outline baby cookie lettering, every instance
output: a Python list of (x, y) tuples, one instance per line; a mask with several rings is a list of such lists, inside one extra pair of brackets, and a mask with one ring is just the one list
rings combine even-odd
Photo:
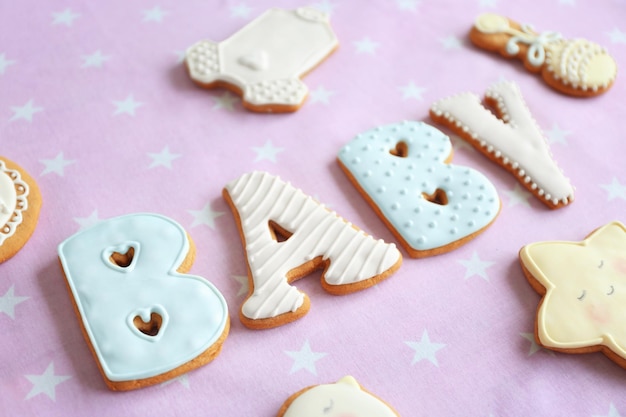
[(278, 413), (278, 417), (367, 417), (371, 416), (382, 417), (400, 417), (392, 407), (376, 396), (363, 389), (353, 377), (347, 375), (335, 383), (319, 385), (307, 388), (292, 395), (283, 405)]
[(338, 41), (329, 23), (327, 15), (314, 9), (304, 7), (294, 10), (270, 9), (226, 40), (217, 44), (203, 39), (187, 49), (185, 62), (192, 80), (205, 88), (222, 87), (230, 88), (242, 96), (244, 108), (259, 112), (293, 112), (302, 105), (308, 93), (308, 88), (300, 79), (329, 55), (338, 45)]
[(539, 344), (549, 349), (570, 353), (601, 352), (626, 369), (626, 330), (624, 323), (626, 311), (626, 228), (621, 222), (612, 222), (598, 229), (581, 242), (554, 241), (533, 243), (522, 247), (519, 257), (523, 270), (530, 284), (543, 297), (537, 312), (536, 339)]
[(222, 195), (230, 206), (237, 222), (247, 258), (250, 288), (249, 293), (240, 311), (240, 318), (243, 324), (252, 329), (276, 327), (295, 320), (306, 314), (310, 305), (309, 298), (290, 283), (318, 269), (324, 268), (321, 281), (323, 288), (331, 294), (341, 295), (367, 288), (388, 277), (400, 266), (402, 258), (395, 245), (376, 240), (326, 208), (298, 189), (276, 177), (264, 172), (252, 172), (242, 176), (225, 187)]
[(230, 329), (226, 302), (218, 290), (209, 282), (199, 276), (183, 274), (191, 267), (195, 253), (193, 245), (183, 228), (171, 219), (155, 214), (132, 214), (104, 221), (69, 238), (59, 245), (59, 257), (83, 332), (95, 357), (107, 385), (113, 390), (128, 390), (159, 383), (210, 362), (217, 356)]
[(402, 123), (382, 126), (358, 135), (339, 151), (338, 162), (345, 173), (398, 239), (411, 256), (416, 258), (445, 253), (467, 242), (480, 233), (493, 222), (499, 213), (500, 201), (492, 183), (478, 171), (470, 168), (449, 164), (452, 153), (452, 146), (448, 137), (435, 128), (424, 123), (407, 121)]
[(515, 175), (520, 183), (550, 208), (555, 209), (568, 205), (574, 198), (574, 191), (568, 179), (557, 165), (553, 158), (546, 140), (530, 112), (516, 84), (511, 82), (502, 82), (491, 85), (485, 94), (485, 103), (496, 110), (496, 116), (481, 104), (480, 98), (472, 93), (463, 93), (440, 100), (433, 104), (430, 110), (430, 115), (433, 120), (448, 127), (486, 156)]

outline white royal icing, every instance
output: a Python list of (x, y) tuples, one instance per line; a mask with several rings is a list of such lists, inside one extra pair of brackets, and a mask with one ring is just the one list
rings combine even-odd
[(347, 376), (335, 383), (318, 385), (307, 390), (293, 400), (286, 410), (282, 417), (368, 417), (372, 416), (381, 417), (397, 417), (396, 413), (383, 401), (371, 394), (361, 389), (354, 377)]
[(269, 105), (279, 105), (296, 106), (303, 102), (308, 92), (306, 85), (299, 79), (316, 66), (331, 52), (337, 47), (338, 42), (325, 14), (314, 9), (302, 8), (293, 11), (274, 8), (267, 11), (226, 40), (219, 43), (203, 40), (189, 47), (186, 53), (186, 61), (192, 79), (202, 84), (210, 84), (220, 80), (233, 85), (242, 91), (244, 101), (256, 106)]
[(472, 93), (463, 93), (440, 100), (432, 105), (431, 112), (436, 118), (442, 118), (473, 144), (494, 157), (508, 169), (515, 173), (520, 182), (545, 201), (555, 206), (560, 204), (565, 205), (573, 200), (574, 191), (569, 181), (553, 159), (547, 142), (525, 103), (517, 85), (511, 82), (502, 82), (492, 85), (486, 92), (486, 97), (496, 103), (502, 118), (498, 118), (483, 106), (479, 97)]
[[(254, 172), (245, 174), (225, 187), (238, 213), (250, 272), (253, 283), (253, 291), (242, 307), (243, 316), (252, 319), (268, 318), (298, 310), (303, 303), (304, 295), (288, 282), (287, 277), (290, 271), (318, 257), (330, 262), (323, 275), (324, 282), (335, 287), (365, 281), (384, 273), (398, 263), (401, 256), (395, 245), (374, 239), (326, 208), (298, 189), (276, 177), (264, 172)], [(271, 235), (269, 225), (270, 220), (293, 234), (285, 241), (277, 242)]]
[[(179, 224), (168, 218), (154, 214), (132, 214), (104, 221), (69, 238), (59, 245), (59, 257), (83, 324), (106, 377), (112, 381), (126, 381), (147, 378), (165, 373), (197, 357), (213, 345), (223, 334), (228, 318), (227, 305), (221, 294), (211, 283), (200, 277), (176, 272), (185, 258), (190, 248), (186, 233)], [(163, 320), (157, 334), (151, 337), (139, 331), (132, 321), (138, 316), (147, 324), (152, 313), (160, 315)], [(131, 247), (135, 250), (131, 264), (125, 268), (114, 264), (109, 258), (114, 252), (125, 253)]]
[[(338, 159), (374, 203), (408, 246), (417, 251), (425, 251), (443, 247), (479, 231), (491, 223), (499, 214), (500, 202), (494, 186), (484, 175), (474, 169), (445, 163), (452, 152), (452, 146), (449, 138), (436, 128), (422, 122), (406, 122), (378, 127), (358, 135), (339, 151)], [(444, 191), (448, 202), (443, 206), (424, 197), (432, 195), (438, 190)], [(397, 156), (391, 153), (401, 142), (406, 148), (404, 156)]]
[(623, 255), (626, 251), (626, 228), (621, 222), (612, 222), (594, 231), (591, 235), (581, 242), (554, 241), (532, 243), (523, 247), (520, 253), (520, 260), (530, 275), (542, 285), (546, 291), (537, 314), (537, 334), (542, 345), (553, 348), (573, 349), (603, 345), (609, 348), (626, 361), (626, 329), (623, 324), (626, 313), (626, 259)]
[(9, 237), (13, 236), (17, 228), (23, 221), (23, 212), (28, 209), (28, 201), (29, 189), (28, 185), (21, 177), (19, 171), (7, 168), (4, 161), (0, 159), (0, 247)]

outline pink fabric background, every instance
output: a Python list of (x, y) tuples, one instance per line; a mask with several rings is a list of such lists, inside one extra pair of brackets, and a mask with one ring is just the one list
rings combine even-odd
[[(193, 86), (180, 62), (181, 53), (197, 39), (223, 40), (269, 7), (293, 8), (310, 3), (295, 1), (197, 1), (151, 0), (92, 2), (73, 0), (48, 2), (0, 0), (0, 153), (21, 164), (37, 179), (45, 201), (35, 235), (17, 256), (0, 266), (0, 415), (101, 416), (146, 415), (227, 416), (273, 416), (288, 395), (308, 385), (330, 382), (349, 374), (395, 407), (401, 416), (626, 416), (626, 372), (601, 354), (567, 355), (538, 350), (529, 339), (539, 298), (524, 278), (516, 256), (523, 244), (543, 240), (578, 240), (610, 220), (625, 221), (626, 185), (622, 123), (626, 113), (626, 83), (621, 72), (611, 92), (594, 99), (575, 99), (558, 94), (518, 63), (478, 50), (465, 37), (476, 15), (490, 10), (568, 37), (585, 37), (607, 47), (623, 70), (626, 66), (626, 3), (622, 0), (322, 1), (315, 5), (329, 11), (341, 47), (305, 79), (312, 96), (296, 114), (254, 115), (223, 90), (207, 91)], [(249, 170), (266, 170), (289, 181), (378, 238), (395, 239), (344, 176), (334, 159), (338, 150), (356, 134), (381, 124), (427, 119), (432, 101), (467, 90), (481, 95), (490, 83), (503, 79), (517, 81), (531, 110), (552, 144), (553, 155), (576, 187), (576, 202), (563, 210), (550, 211), (534, 198), (520, 198), (514, 178), (456, 139), (454, 162), (482, 170), (497, 187), (504, 207), (494, 225), (470, 244), (448, 254), (418, 261), (406, 257), (402, 268), (390, 279), (367, 291), (339, 298), (323, 293), (317, 273), (296, 284), (312, 298), (312, 308), (306, 318), (269, 331), (249, 331), (237, 318), (244, 291), (238, 278), (246, 274), (245, 259), (234, 220), (221, 196), (222, 186)], [(198, 256), (192, 271), (217, 285), (229, 304), (232, 328), (221, 355), (214, 362), (170, 383), (128, 393), (108, 392), (81, 334), (56, 257), (57, 244), (95, 220), (141, 211), (159, 212), (180, 222), (195, 240)]]

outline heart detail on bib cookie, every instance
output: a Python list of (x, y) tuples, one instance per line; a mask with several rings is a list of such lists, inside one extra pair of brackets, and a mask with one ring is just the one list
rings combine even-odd
[(265, 51), (261, 50), (262, 51), (256, 51), (242, 56), (237, 60), (240, 64), (253, 70), (258, 71), (266, 69), (268, 66), (268, 56)]
[(156, 342), (161, 338), (165, 331), (169, 322), (169, 316), (163, 307), (157, 304), (155, 307), (139, 309), (130, 314), (127, 319), (127, 323), (132, 331), (138, 336), (145, 340)]
[(131, 272), (134, 268), (139, 255), (139, 246), (138, 242), (127, 242), (106, 248), (102, 253), (102, 257), (106, 264), (112, 268), (121, 272)]

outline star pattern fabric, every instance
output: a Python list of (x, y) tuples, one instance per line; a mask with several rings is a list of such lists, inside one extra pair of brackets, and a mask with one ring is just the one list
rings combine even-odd
[[(579, 240), (600, 225), (616, 219), (626, 223), (626, 171), (622, 160), (626, 147), (621, 131), (626, 55), (626, 13), (623, 0), (542, 2), (540, 20), (535, 5), (501, 0), (370, 0), (313, 0), (298, 3), (257, 0), (157, 2), (41, 2), (8, 0), (0, 9), (0, 155), (16, 162), (36, 181), (44, 203), (33, 235), (15, 256), (0, 264), (0, 387), (0, 414), (13, 416), (96, 417), (125, 415), (248, 416), (272, 416), (290, 395), (306, 387), (352, 375), (366, 389), (386, 400), (402, 415), (524, 417), (531, 416), (626, 417), (626, 400), (619, 382), (626, 371), (602, 355), (566, 355), (539, 347), (533, 331), (539, 297), (527, 282), (517, 256), (522, 245), (545, 240)], [(372, 238), (400, 244), (337, 164), (338, 151), (359, 133), (404, 120), (427, 122), (451, 137), (454, 164), (478, 170), (494, 184), (502, 204), (498, 218), (476, 238), (447, 253), (418, 260), (405, 255), (398, 271), (370, 288), (342, 296), (329, 295), (321, 285), (329, 260), (321, 258), (320, 270), (289, 283), (309, 298), (309, 312), (293, 323), (260, 332), (244, 328), (238, 317), (250, 290), (248, 262), (237, 219), (222, 195), (224, 186), (248, 171), (266, 171), (285, 180)], [(220, 354), (211, 363), (150, 388), (116, 394), (107, 389), (77, 319), (57, 257), (58, 243), (111, 217), (140, 212), (161, 214), (181, 223), (193, 244), (195, 259), (188, 272), (214, 285), (227, 300), (231, 329)], [(254, 113), (245, 108), (237, 88), (204, 89), (191, 81), (184, 63), (187, 48), (201, 39), (224, 43), (271, 7), (312, 7), (328, 16), (340, 46), (302, 78), (309, 96), (298, 111), (286, 114)], [(564, 209), (548, 210), (518, 181), (448, 129), (435, 125), (428, 110), (437, 99), (464, 92), (482, 93), (498, 79), (516, 82), (558, 165), (575, 186), (575, 200)], [(560, 32), (566, 39), (586, 38), (606, 48), (619, 65), (613, 88), (595, 99), (575, 98), (556, 93), (517, 61), (475, 48), (467, 34), (479, 13), (500, 13), (541, 30)], [(400, 156), (386, 174), (399, 179), (409, 176)], [(385, 160), (400, 138), (388, 136), (389, 149), (367, 149)], [(479, 196), (469, 196), (460, 203), (481, 210)], [(412, 185), (430, 187), (432, 180), (419, 178)], [(265, 37), (258, 37), (254, 49), (264, 49)], [(148, 308), (156, 302), (146, 298), (137, 308)], [(102, 262), (102, 247), (89, 262)], [(281, 225), (294, 234), (299, 223)], [(452, 207), (443, 206), (438, 215), (447, 216)], [(268, 54), (269, 67), (281, 59)], [(260, 232), (271, 234), (269, 223)]]

